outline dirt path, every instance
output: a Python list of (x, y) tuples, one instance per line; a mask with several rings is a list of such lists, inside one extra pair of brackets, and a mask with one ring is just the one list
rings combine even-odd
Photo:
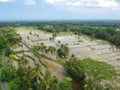
[(7, 90), (7, 88), (4, 82), (4, 81), (1, 80), (1, 77), (0, 79), (0, 83), (2, 90)]
[(52, 61), (44, 59), (42, 59), (42, 61), (48, 68), (52, 73), (52, 75), (58, 77), (56, 78), (62, 79), (66, 77), (67, 75), (67, 74), (63, 67), (60, 65)]

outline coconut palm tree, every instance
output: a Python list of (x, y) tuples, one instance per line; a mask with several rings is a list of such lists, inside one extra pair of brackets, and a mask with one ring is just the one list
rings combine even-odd
[(55, 54), (56, 50), (55, 47), (51, 46), (50, 47), (49, 45), (48, 50), (52, 55)]
[(46, 45), (45, 47), (44, 43), (41, 43), (40, 49), (42, 53), (45, 53), (46, 51)]
[(36, 90), (39, 90), (39, 86), (40, 82), (44, 76), (42, 72), (41, 66), (38, 62), (38, 64), (36, 64), (35, 68), (33, 70), (33, 74), (32, 78), (33, 78), (35, 83), (34, 84), (36, 87), (35, 86)]
[(57, 50), (57, 55), (61, 58), (66, 58), (69, 54), (69, 47), (68, 49), (67, 45), (61, 44), (60, 48)]
[(32, 70), (29, 66), (28, 68), (26, 68), (24, 73), (22, 77), (22, 81), (24, 84), (24, 90), (29, 90), (30, 87), (32, 83), (33, 78), (32, 77), (34, 73), (33, 72), (33, 68)]
[(39, 90), (60, 90), (59, 87), (57, 78), (56, 78), (52, 76), (51, 75), (50, 71), (48, 69), (44, 74), (44, 78), (42, 78), (42, 80), (40, 82), (39, 86)]

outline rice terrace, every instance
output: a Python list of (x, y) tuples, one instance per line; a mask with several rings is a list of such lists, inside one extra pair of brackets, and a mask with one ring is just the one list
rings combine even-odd
[(0, 90), (120, 90), (120, 0), (0, 0)]

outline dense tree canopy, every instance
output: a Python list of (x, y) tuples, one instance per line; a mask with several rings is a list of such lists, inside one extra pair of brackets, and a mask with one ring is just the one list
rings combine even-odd
[(20, 37), (16, 34), (15, 29), (11, 27), (1, 27), (0, 30), (0, 50), (5, 49), (3, 48), (8, 48), (9, 46), (18, 42), (19, 40), (20, 42)]
[(1, 35), (0, 36), (0, 51), (3, 51), (1, 50), (7, 46), (7, 39)]

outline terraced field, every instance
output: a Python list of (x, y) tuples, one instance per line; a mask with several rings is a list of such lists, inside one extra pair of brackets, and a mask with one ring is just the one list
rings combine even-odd
[[(87, 36), (81, 35), (83, 36), (79, 36), (71, 34), (63, 35), (61, 34), (56, 37), (55, 40), (50, 40), (48, 39), (53, 36), (52, 35), (51, 33), (46, 33), (41, 31), (30, 29), (32, 28), (19, 28), (17, 32), (22, 37), (22, 41), (28, 45), (29, 47), (33, 47), (35, 45), (41, 45), (39, 44), (44, 43), (44, 45), (49, 46), (54, 46), (55, 48), (59, 48), (58, 47), (60, 43), (67, 44), (70, 50), (69, 56), (71, 56), (73, 53), (77, 58), (81, 58), (88, 57), (92, 58), (96, 60), (103, 61), (107, 62), (116, 67), (120, 67), (120, 48), (117, 48), (114, 46), (105, 41), (100, 40), (96, 39), (92, 39)], [(49, 57), (55, 60), (57, 60), (57, 57), (55, 55), (47, 54), (43, 53), (44, 55)], [(18, 48), (15, 48), (15, 51), (19, 51), (23, 49), (26, 50), (28, 50), (24, 45), (23, 48), (20, 48), (18, 45)], [(52, 62), (48, 63), (47, 63), (46, 59), (45, 61), (43, 60), (45, 64), (49, 64)], [(56, 65), (54, 64), (50, 64), (54, 67), (56, 67)], [(27, 53), (30, 55), (32, 54)], [(42, 53), (40, 52), (39, 52), (40, 54)], [(51, 67), (50, 67), (50, 68), (54, 69)], [(31, 32), (32, 34), (29, 33)], [(55, 71), (57, 71), (56, 69)], [(60, 71), (59, 69), (58, 71)], [(63, 71), (64, 73), (64, 70)]]

